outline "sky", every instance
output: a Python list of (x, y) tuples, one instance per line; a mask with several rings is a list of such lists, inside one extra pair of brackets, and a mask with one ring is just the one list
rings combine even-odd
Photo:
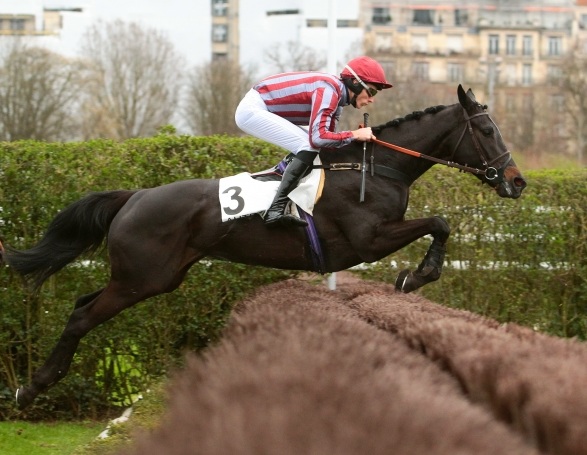
[[(175, 45), (177, 50), (186, 58), (189, 64), (198, 65), (209, 61), (211, 53), (210, 42), (210, 0), (18, 0), (19, 4), (28, 3), (39, 3), (45, 7), (82, 7), (90, 14), (81, 22), (74, 13), (65, 17), (70, 35), (67, 40), (67, 53), (75, 53), (78, 40), (76, 36), (81, 34), (89, 22), (101, 19), (107, 21), (118, 19), (135, 22), (163, 31)], [(5, 10), (4, 5), (15, 2), (15, 0), (0, 0), (0, 7)]]
[[(39, 20), (37, 28), (42, 28), (42, 8), (82, 8), (83, 12), (62, 12), (63, 28), (59, 37), (42, 37), (44, 43), (57, 53), (73, 57), (77, 56), (82, 35), (97, 20), (110, 21), (120, 19), (126, 22), (136, 22), (149, 28), (155, 28), (166, 34), (179, 53), (185, 58), (188, 67), (208, 63), (211, 57), (211, 0), (0, 0), (0, 13), (23, 13), (34, 14)], [(306, 16), (266, 16), (266, 9), (299, 9), (310, 18), (327, 17), (330, 4), (329, 0), (240, 0), (240, 63), (255, 70), (262, 77), (274, 70), (265, 57), (266, 49), (280, 42), (296, 41), (302, 46), (309, 46), (322, 55), (328, 56), (335, 69), (343, 62), (350, 47), (358, 48), (356, 43), (360, 41), (360, 31), (356, 29), (337, 29), (335, 40), (329, 41), (327, 28), (301, 28), (300, 23)], [(359, 0), (335, 0), (335, 8), (340, 18), (356, 18)]]

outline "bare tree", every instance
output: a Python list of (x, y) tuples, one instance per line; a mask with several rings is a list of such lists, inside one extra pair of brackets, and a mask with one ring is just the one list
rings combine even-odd
[(83, 113), (85, 138), (104, 137), (120, 139), (153, 135), (159, 127), (172, 122), (179, 96), (184, 62), (169, 39), (161, 32), (155, 29), (146, 28), (136, 23), (129, 23), (118, 20), (107, 23), (98, 23), (89, 29), (82, 40), (81, 53), (89, 66), (90, 78), (85, 88), (86, 92)]
[(3, 50), (0, 60), (0, 139), (6, 141), (25, 139), (53, 141), (70, 139), (75, 132), (74, 118), (72, 111), (79, 92), (80, 73), (75, 62), (66, 59), (61, 56), (43, 48), (31, 46), (20, 40), (16, 40)]
[(189, 77), (187, 87), (186, 104), (184, 108), (184, 112), (187, 124), (196, 134), (208, 135), (215, 134), (225, 134), (238, 135), (242, 133), (235, 123), (234, 116), (235, 110), (243, 96), (252, 86), (254, 82), (251, 71), (245, 69), (238, 65), (227, 60), (218, 60), (204, 65), (198, 66)]
[(326, 67), (327, 59), (321, 56), (317, 51), (310, 47), (306, 46), (300, 46), (296, 41), (289, 41), (282, 46), (283, 43), (278, 43), (266, 50), (265, 55), (266, 60), (274, 67), (276, 72), (303, 71), (317, 71), (322, 70)]
[(571, 126), (570, 130), (574, 137), (574, 141), (576, 146), (578, 163), (582, 165), (587, 149), (587, 59), (584, 54), (575, 49), (570, 51), (565, 59), (562, 70), (562, 75), (560, 79), (560, 85), (562, 90), (565, 95), (565, 101), (564, 106), (569, 116)]

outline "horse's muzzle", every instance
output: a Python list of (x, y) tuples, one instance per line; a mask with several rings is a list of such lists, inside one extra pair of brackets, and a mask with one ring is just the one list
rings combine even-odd
[(503, 176), (494, 186), (497, 193), (500, 197), (516, 199), (520, 197), (524, 189), (527, 185), (526, 181), (519, 170), (515, 165), (509, 165), (504, 169)]

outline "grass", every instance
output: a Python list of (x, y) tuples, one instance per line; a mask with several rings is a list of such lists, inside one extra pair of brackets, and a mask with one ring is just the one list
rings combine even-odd
[(0, 422), (0, 453), (14, 455), (72, 455), (77, 447), (93, 440), (105, 427), (105, 422), (58, 422), (50, 423), (46, 422), (36, 423), (21, 421), (11, 421), (7, 422)]
[(138, 431), (147, 431), (157, 426), (165, 407), (165, 381), (144, 394), (144, 398), (133, 405), (133, 413), (127, 422), (112, 426), (109, 431), (110, 436), (105, 439), (97, 439), (98, 435), (108, 427), (108, 422), (38, 422), (12, 421), (0, 422), (0, 455), (110, 455), (131, 443), (133, 435)]
[(155, 428), (158, 424), (165, 410), (166, 400), (165, 386), (168, 384), (164, 381), (154, 386), (147, 392), (143, 394), (143, 399), (137, 402), (133, 406), (133, 412), (127, 422), (112, 426), (109, 431), (109, 437), (105, 439), (99, 439), (93, 438), (77, 448), (71, 455), (110, 455), (117, 451), (121, 451), (126, 446), (132, 443), (133, 437), (137, 432), (146, 431)]

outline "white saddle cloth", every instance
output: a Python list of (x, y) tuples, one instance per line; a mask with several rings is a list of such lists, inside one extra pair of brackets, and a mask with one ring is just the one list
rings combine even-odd
[[(223, 222), (257, 213), (265, 212), (270, 206), (279, 186), (280, 181), (262, 181), (252, 178), (250, 173), (244, 173), (219, 179), (219, 199)], [(300, 180), (299, 184), (288, 196), (295, 204), (307, 213), (312, 215), (314, 206), (320, 196), (321, 192), (323, 173), (323, 169), (314, 169), (307, 176)], [(322, 164), (318, 156), (314, 160), (315, 165)]]

